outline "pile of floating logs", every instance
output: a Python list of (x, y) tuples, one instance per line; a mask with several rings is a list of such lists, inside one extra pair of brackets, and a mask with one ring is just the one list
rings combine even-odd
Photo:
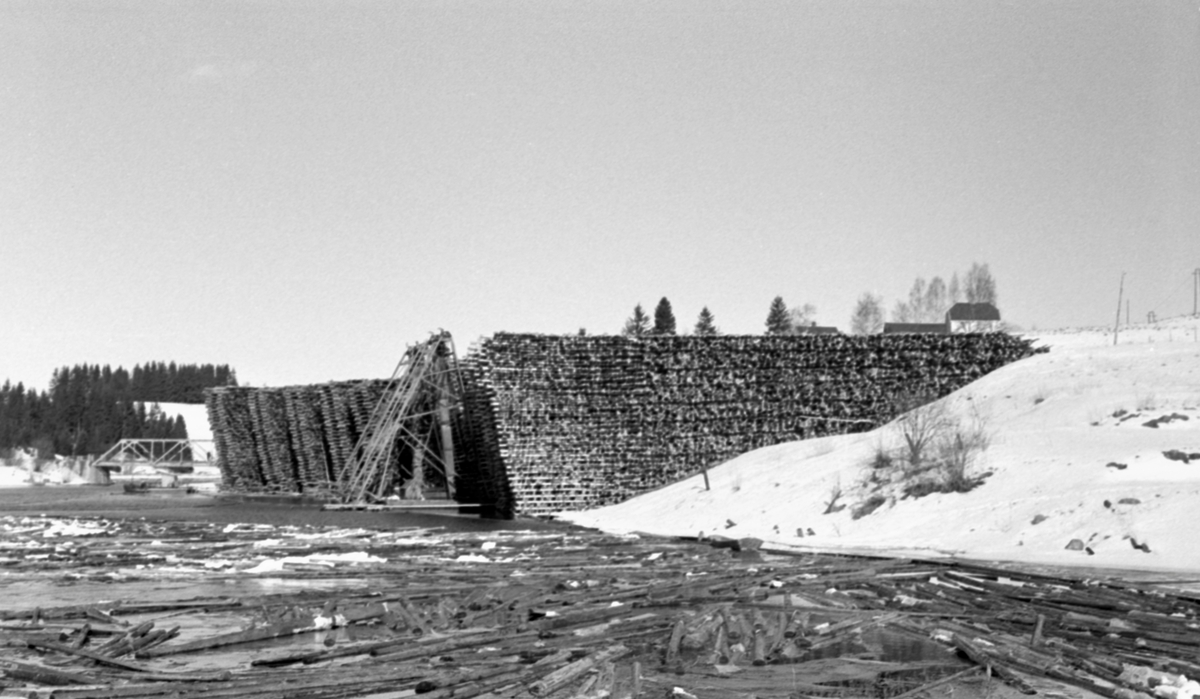
[[(949, 561), (891, 560), (805, 552), (764, 552), (753, 540), (701, 542), (568, 531), (449, 533), (432, 530), (381, 531), (114, 521), (68, 535), (54, 518), (0, 518), (0, 545), (26, 554), (0, 561), (6, 579), (18, 590), (41, 584), (49, 597), (65, 574), (78, 585), (102, 585), (110, 601), (70, 605), (9, 603), (0, 610), (0, 695), (87, 698), (146, 697), (482, 697), (582, 699), (687, 696), (699, 699), (825, 697), (900, 699), (952, 682), (1005, 682), (1023, 692), (1075, 697), (1066, 685), (1116, 699), (1181, 698), (1200, 673), (1200, 598), (1150, 580), (1135, 582)], [(202, 596), (181, 581), (218, 585), (222, 596)]]
[(610, 504), (689, 475), (753, 449), (798, 439), (868, 430), (889, 421), (916, 396), (933, 399), (947, 394), (1004, 365), (1035, 353), (1029, 341), (1003, 334), (972, 335), (632, 337), (500, 334), (485, 340), (463, 360), (471, 416), (487, 443), (480, 451), (487, 474), (505, 474), (501, 484), (515, 511), (536, 514)]

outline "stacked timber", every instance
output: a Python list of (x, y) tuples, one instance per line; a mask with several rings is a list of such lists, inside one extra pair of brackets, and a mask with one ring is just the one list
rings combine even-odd
[(220, 387), (206, 390), (206, 403), (217, 446), (217, 463), (221, 470), (224, 488), (233, 492), (324, 493), (331, 489), (373, 408), (386, 389), (387, 380), (340, 382), (320, 385), (273, 388)]
[[(1035, 353), (1029, 341), (1002, 334), (966, 335), (631, 337), (499, 334), (474, 347), (461, 363), (461, 411), (454, 411), (453, 428), (459, 500), (485, 505), (499, 514), (538, 514), (614, 503), (687, 476), (751, 450), (792, 440), (869, 430), (892, 419), (917, 396), (928, 399), (947, 394), (1004, 365)], [(225, 487), (237, 491), (324, 493), (336, 483), (390, 381), (382, 380), (259, 389), (227, 387), (206, 391)], [(387, 474), (400, 473), (399, 449)]]
[(217, 452), (217, 462), (222, 474), (224, 487), (234, 491), (258, 490), (265, 482), (255, 444), (255, 434), (251, 418), (251, 399), (255, 389), (235, 387), (224, 387), (206, 391), (206, 406), (209, 414)]
[(947, 394), (1004, 365), (1035, 353), (1029, 341), (1003, 334), (974, 335), (631, 337), (498, 334), (475, 347), (462, 362), (472, 412), (486, 437), (487, 473), (503, 473), (513, 509), (531, 515), (610, 504), (690, 475), (753, 449), (793, 440), (872, 429), (894, 418), (916, 396), (933, 399)]

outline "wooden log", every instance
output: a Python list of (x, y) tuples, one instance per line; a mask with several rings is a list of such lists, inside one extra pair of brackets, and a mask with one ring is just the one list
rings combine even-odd
[(144, 651), (139, 657), (151, 658), (183, 653), (289, 636), (302, 633), (324, 630), (334, 627), (334, 618), (306, 615), (298, 619), (285, 621), (257, 628), (198, 639), (175, 645), (163, 645)]
[(86, 685), (97, 684), (97, 679), (91, 676), (73, 672), (68, 672), (43, 666), (24, 663), (8, 659), (0, 659), (0, 668), (6, 675), (15, 679), (42, 684), (56, 686), (62, 686), (74, 684)]
[(142, 665), (125, 661), (103, 654), (69, 646), (45, 641), (31, 640), (27, 641), (27, 645), (32, 648), (40, 648), (74, 656), (90, 659), (102, 664), (123, 669), (143, 672), (150, 671)]
[(596, 652), (586, 657), (571, 663), (553, 672), (529, 686), (528, 691), (535, 696), (544, 696), (569, 683), (597, 665), (617, 660), (630, 652), (628, 648), (622, 645), (618, 644)]

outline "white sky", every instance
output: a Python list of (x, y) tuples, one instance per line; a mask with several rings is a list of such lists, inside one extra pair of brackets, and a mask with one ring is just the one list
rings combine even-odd
[(150, 360), (231, 363), (244, 383), (273, 385), (388, 375), (405, 346), (445, 327), (460, 345), (498, 331), (617, 333), (634, 306), (668, 297), (683, 328), (707, 305), (724, 332), (761, 333), (771, 298), (817, 305), (819, 322), (847, 328), (855, 299), (866, 290), (881, 293), (889, 309), (916, 278), (965, 271), (974, 260), (991, 265), (1006, 320), (1040, 328), (1111, 323), (1122, 270), (1134, 319), (1192, 312), (1192, 270), (1200, 266), (1200, 10), (1198, 2), (751, 1), (255, 1), (219, 2), (3, 0), (0, 14), (0, 377), (44, 388), (54, 367), (84, 362), (131, 365)]

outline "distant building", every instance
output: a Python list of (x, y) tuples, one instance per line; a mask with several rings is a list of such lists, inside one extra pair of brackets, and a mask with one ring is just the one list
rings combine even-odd
[(1001, 319), (999, 310), (992, 303), (956, 303), (947, 311), (946, 320), (949, 333), (964, 333), (997, 332), (1001, 330)]
[(812, 334), (816, 335), (839, 334), (840, 332), (835, 326), (817, 326), (814, 322), (813, 324), (804, 326), (799, 326), (792, 329), (795, 334)]
[(883, 334), (945, 334), (949, 331), (946, 323), (888, 323), (884, 322)]

